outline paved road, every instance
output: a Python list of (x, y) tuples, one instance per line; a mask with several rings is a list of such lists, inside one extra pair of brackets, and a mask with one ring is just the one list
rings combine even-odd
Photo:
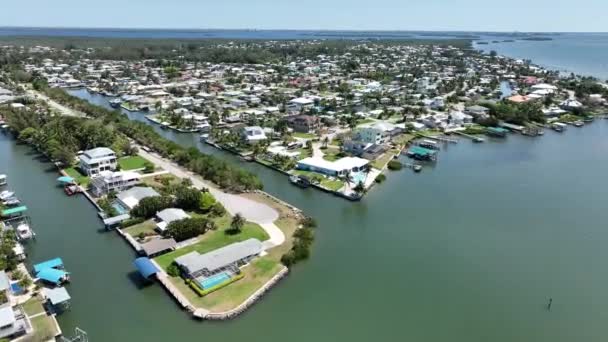
[(41, 93), (34, 90), (27, 90), (27, 94), (32, 97), (46, 101), (49, 105), (51, 107), (58, 111), (63, 115), (68, 116), (84, 117), (87, 116), (83, 113), (72, 109), (62, 105), (49, 98), (45, 95)]
[(265, 204), (257, 202), (241, 196), (226, 193), (218, 189), (213, 185), (205, 181), (199, 176), (183, 168), (172, 162), (166, 160), (155, 153), (147, 152), (139, 148), (139, 155), (178, 177), (183, 178), (189, 178), (192, 182), (194, 187), (200, 189), (207, 188), (213, 195), (226, 209), (232, 215), (239, 213), (248, 221), (259, 224), (269, 235), (270, 239), (264, 242), (264, 247), (269, 248), (280, 245), (285, 241), (285, 237), (283, 233), (273, 222), (279, 218), (279, 213), (271, 207)]

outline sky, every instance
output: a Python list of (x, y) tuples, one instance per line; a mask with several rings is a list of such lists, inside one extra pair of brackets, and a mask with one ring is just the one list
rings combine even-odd
[(353, 30), (503, 31), (566, 32), (608, 32), (608, 26), (603, 19), (603, 14), (608, 12), (608, 0), (505, 0), (501, 1), (481, 0), (279, 0), (109, 0), (97, 1), (66, 0), (2, 0), (0, 4), (0, 26), (56, 27), (151, 28), (200, 28), (268, 29)]

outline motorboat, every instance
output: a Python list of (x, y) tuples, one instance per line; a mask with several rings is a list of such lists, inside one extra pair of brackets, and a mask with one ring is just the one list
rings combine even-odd
[(5, 191), (0, 192), (0, 200), (4, 201), (14, 196), (15, 194), (16, 193), (7, 190), (3, 190)]
[(0, 174), (0, 186), (6, 185), (7, 183), (7, 175), (3, 174)]
[(122, 104), (122, 100), (120, 98), (116, 98), (109, 101), (111, 107), (116, 108), (117, 108)]
[(30, 227), (27, 223), (23, 222), (18, 225), (16, 229), (17, 237), (21, 240), (25, 240), (33, 238), (34, 234)]

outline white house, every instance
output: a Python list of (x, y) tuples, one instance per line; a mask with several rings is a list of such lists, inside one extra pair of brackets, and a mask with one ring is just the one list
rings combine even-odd
[(378, 122), (368, 127), (361, 128), (358, 132), (358, 140), (365, 143), (376, 144), (384, 144), (388, 142), (391, 136), (390, 132), (394, 130), (395, 126), (389, 123), (382, 122)]
[(113, 191), (118, 192), (125, 190), (134, 186), (140, 182), (140, 176), (137, 172), (127, 171), (102, 171), (91, 179), (91, 191), (94, 196), (101, 196)]
[(364, 170), (369, 161), (365, 159), (356, 157), (345, 157), (335, 161), (328, 161), (320, 157), (308, 157), (297, 162), (297, 169), (321, 173), (329, 176), (336, 177), (343, 176), (347, 173), (352, 173), (362, 171)]
[(176, 208), (168, 208), (163, 210), (156, 213), (156, 229), (160, 232), (164, 232), (167, 228), (169, 224), (175, 221), (178, 221), (183, 219), (190, 218), (190, 216), (184, 210)]
[(450, 113), (450, 123), (458, 125), (462, 125), (472, 123), (472, 116), (461, 112), (459, 111), (454, 111)]
[(568, 99), (560, 103), (560, 107), (567, 110), (576, 109), (583, 107), (582, 103), (576, 100), (572, 99)]
[(267, 138), (262, 128), (258, 126), (252, 126), (248, 127), (244, 127), (241, 134), (243, 138), (246, 142), (250, 144), (254, 144), (261, 141), (266, 140)]
[(287, 105), (287, 111), (292, 112), (300, 112), (304, 109), (306, 109), (310, 108), (314, 105), (314, 101), (312, 98), (304, 97), (300, 97), (302, 98), (291, 99)]
[(85, 174), (89, 176), (93, 176), (98, 174), (102, 171), (114, 171), (117, 166), (117, 158), (115, 152), (108, 148), (104, 147), (100, 147), (85, 151), (79, 158), (80, 160), (80, 168)]
[(161, 195), (152, 188), (144, 187), (134, 187), (130, 189), (122, 192), (117, 195), (117, 200), (121, 206), (130, 210), (134, 208), (142, 199), (149, 197), (159, 196)]

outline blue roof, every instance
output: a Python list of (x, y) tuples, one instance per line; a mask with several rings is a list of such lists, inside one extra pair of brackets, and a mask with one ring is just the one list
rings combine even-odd
[(152, 275), (155, 274), (160, 271), (151, 261), (149, 258), (145, 257), (142, 257), (135, 259), (134, 264), (136, 268), (137, 268), (139, 272), (144, 278), (148, 278)]
[(68, 273), (64, 271), (55, 269), (53, 268), (45, 268), (36, 273), (36, 277), (37, 277), (45, 281), (56, 284), (60, 284), (62, 279), (63, 278), (68, 275)]
[(62, 176), (62, 177), (57, 178), (58, 181), (64, 183), (73, 183), (75, 181), (73, 177), (66, 176)]
[(408, 151), (409, 153), (424, 156), (436, 154), (436, 151), (434, 150), (428, 149), (418, 146), (412, 146)]
[(63, 267), (63, 262), (61, 258), (55, 258), (50, 260), (34, 265), (34, 270), (36, 274), (44, 269), (52, 268)]

